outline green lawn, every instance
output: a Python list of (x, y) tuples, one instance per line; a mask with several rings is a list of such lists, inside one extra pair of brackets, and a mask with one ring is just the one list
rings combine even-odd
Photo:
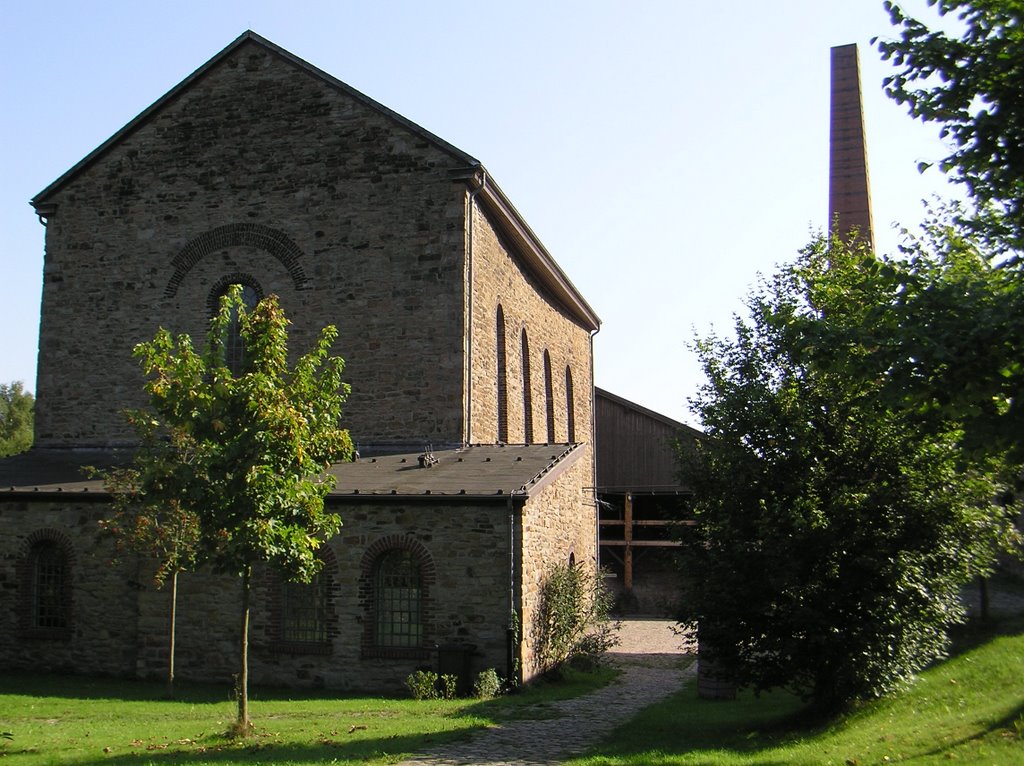
[(464, 738), (476, 730), (507, 718), (547, 717), (547, 702), (580, 694), (608, 682), (615, 674), (605, 671), (590, 675), (576, 675), (566, 683), (541, 685), (528, 691), (486, 702), (470, 700), (427, 701), (258, 690), (251, 695), (251, 715), (256, 728), (255, 736), (236, 742), (223, 736), (236, 712), (225, 686), (181, 684), (176, 701), (162, 700), (163, 684), (65, 676), (0, 673), (0, 732), (12, 732), (13, 740), (0, 739), (0, 766), (96, 764), (254, 764), (388, 763), (446, 740)]
[(947, 763), (1024, 765), (1024, 622), (1004, 623), (1002, 634), (988, 637), (966, 636), (967, 649), (923, 674), (915, 684), (896, 697), (866, 704), (842, 719), (823, 726), (810, 724), (799, 700), (782, 693), (761, 696), (743, 695), (735, 702), (699, 702), (692, 686), (664, 703), (649, 708), (584, 758), (571, 761), (572, 766), (699, 766), (804, 765), (932, 764)]
[[(0, 731), (11, 731), (13, 740), (0, 740), (0, 766), (55, 764), (254, 764), (389, 763), (446, 740), (461, 738), (500, 720), (550, 717), (552, 700), (582, 693), (608, 680), (608, 673), (595, 677), (577, 677), (573, 683), (544, 686), (486, 703), (468, 700), (417, 702), (407, 699), (353, 697), (257, 690), (251, 707), (257, 734), (239, 743), (222, 736), (236, 712), (225, 686), (183, 685), (178, 701), (159, 700), (163, 685), (77, 677), (0, 674)], [(691, 686), (662, 704), (652, 706), (572, 766), (693, 766), (922, 764), (958, 762), (971, 764), (1024, 765), (1024, 623), (1020, 619), (984, 636), (966, 636), (957, 655), (925, 673), (899, 696), (866, 704), (847, 717), (824, 726), (810, 724), (800, 702), (789, 695), (741, 696), (736, 702), (701, 702)]]

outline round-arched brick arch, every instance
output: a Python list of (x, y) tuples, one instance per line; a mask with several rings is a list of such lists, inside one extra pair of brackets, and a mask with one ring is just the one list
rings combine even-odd
[(300, 261), (303, 253), (296, 243), (281, 231), (260, 224), (250, 223), (234, 223), (218, 227), (199, 235), (187, 243), (172, 262), (174, 270), (165, 289), (165, 298), (173, 298), (185, 276), (204, 257), (214, 251), (235, 246), (249, 246), (265, 251), (274, 257), (286, 268), (297, 290), (306, 289), (307, 279)]

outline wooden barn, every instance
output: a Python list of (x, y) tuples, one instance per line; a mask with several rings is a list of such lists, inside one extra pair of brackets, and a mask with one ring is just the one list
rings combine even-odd
[(597, 498), (600, 511), (600, 563), (612, 576), (608, 582), (617, 595), (617, 611), (630, 614), (671, 615), (677, 590), (676, 573), (671, 558), (672, 548), (677, 546), (673, 528), (686, 514), (686, 505), (691, 494), (679, 481), (676, 453), (676, 442), (691, 443), (701, 435), (700, 431), (602, 389), (595, 388)]

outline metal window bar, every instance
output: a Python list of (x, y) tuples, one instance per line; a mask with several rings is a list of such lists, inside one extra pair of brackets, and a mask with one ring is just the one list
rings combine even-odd
[(378, 570), (377, 583), (377, 641), (380, 646), (415, 647), (422, 643), (421, 591), (418, 565), (407, 552), (390, 553), (382, 560)]
[(54, 545), (47, 545), (39, 548), (34, 559), (33, 574), (33, 626), (37, 628), (60, 629), (67, 627), (67, 618), (64, 597), (66, 572), (64, 558), (60, 550)]
[(316, 575), (310, 583), (284, 582), (282, 589), (282, 640), (294, 642), (326, 642), (328, 638), (327, 633), (326, 606), (326, 591), (321, 575)]

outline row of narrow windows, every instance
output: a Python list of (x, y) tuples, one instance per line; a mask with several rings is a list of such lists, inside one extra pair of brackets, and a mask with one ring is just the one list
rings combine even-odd
[[(499, 303), (496, 314), (497, 398), (498, 441), (506, 444), (509, 440), (508, 405), (508, 363), (506, 329), (503, 308)], [(535, 442), (533, 394), (530, 349), (527, 331), (523, 328), (520, 335), (522, 368), (523, 414), (524, 443), (530, 444)], [(543, 373), (544, 377), (546, 442), (553, 444), (556, 440), (556, 413), (552, 364), (549, 351), (545, 349), (543, 353)], [(566, 433), (568, 442), (576, 442), (574, 390), (571, 367), (567, 364), (564, 371), (564, 387), (566, 399)]]
[[(420, 562), (409, 550), (397, 549), (383, 552), (375, 561), (372, 571), (374, 630), (371, 644), (381, 647), (420, 648), (424, 639), (423, 614), (424, 590)], [(71, 567), (69, 557), (62, 546), (51, 539), (34, 543), (28, 554), (27, 597), (23, 603), (27, 608), (27, 627), (32, 634), (67, 635), (71, 624)], [(332, 618), (329, 601), (332, 572), (326, 567), (309, 584), (285, 582), (278, 583), (279, 605), (275, 616), (277, 633), (283, 642), (313, 644), (328, 642)]]

